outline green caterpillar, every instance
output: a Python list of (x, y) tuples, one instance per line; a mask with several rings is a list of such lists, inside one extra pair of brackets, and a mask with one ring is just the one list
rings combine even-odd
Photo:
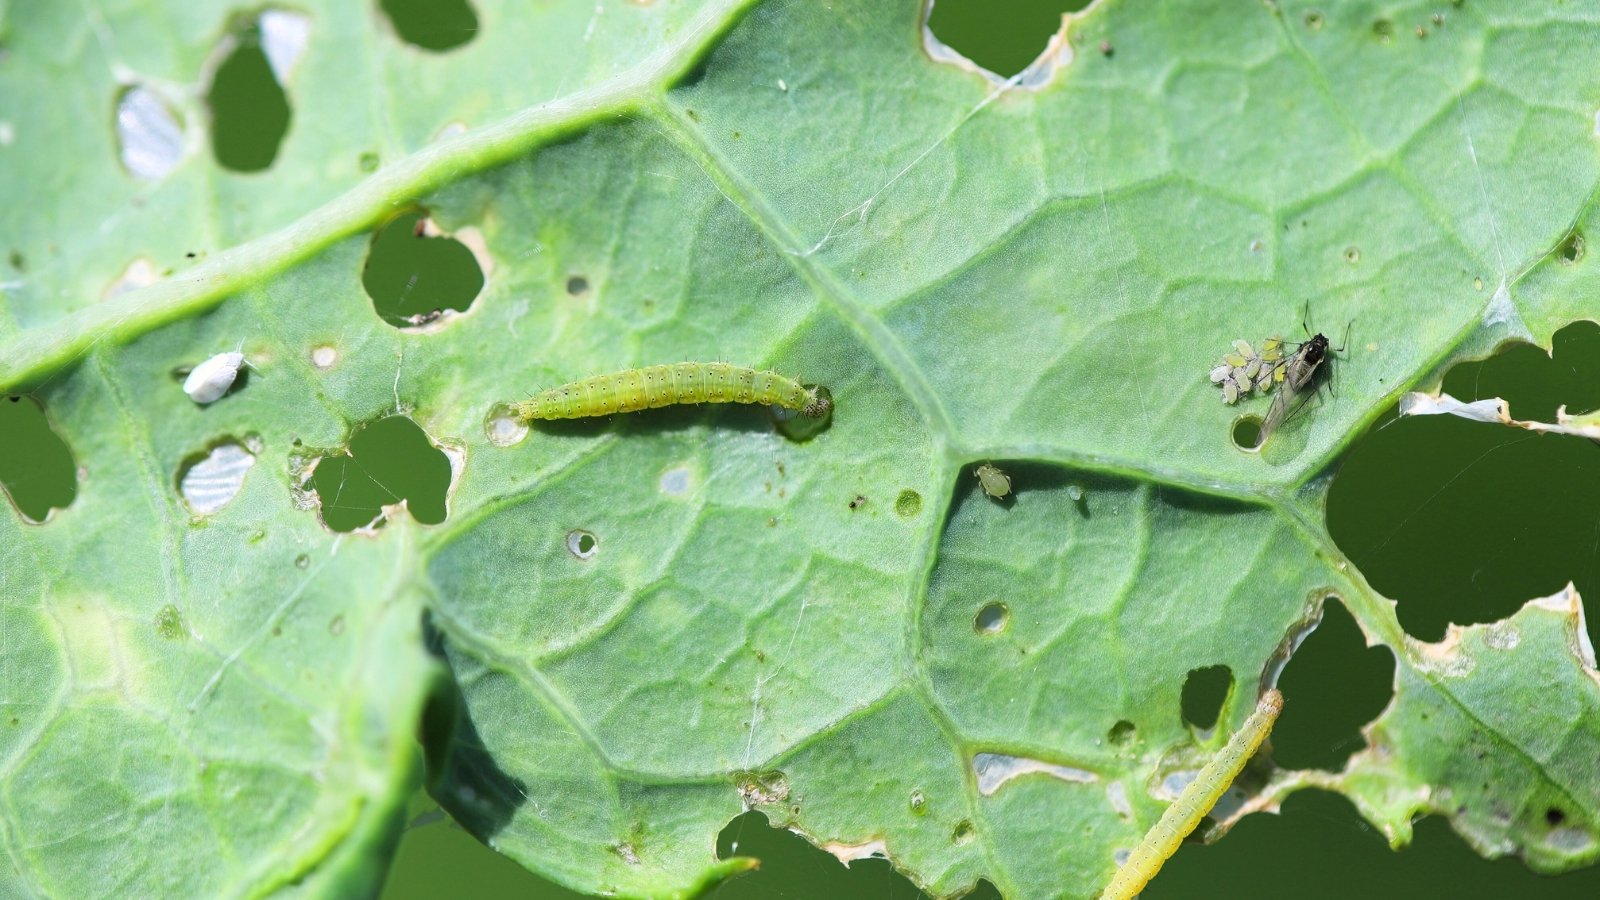
[(822, 388), (806, 386), (776, 373), (727, 364), (686, 362), (645, 367), (583, 379), (537, 393), (527, 401), (514, 404), (518, 414), (523, 420), (587, 418), (678, 404), (719, 403), (754, 403), (780, 406), (817, 419), (831, 412), (832, 400)]
[(1266, 738), (1283, 706), (1283, 696), (1277, 689), (1269, 689), (1260, 698), (1256, 708), (1243, 725), (1166, 810), (1115, 875), (1101, 896), (1101, 900), (1131, 900), (1154, 877), (1165, 862), (1213, 807)]

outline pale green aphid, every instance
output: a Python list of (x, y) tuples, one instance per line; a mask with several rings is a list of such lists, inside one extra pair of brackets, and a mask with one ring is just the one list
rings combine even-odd
[(1224, 401), (1230, 405), (1254, 392), (1266, 393), (1285, 379), (1283, 341), (1275, 337), (1265, 340), (1261, 351), (1257, 352), (1248, 341), (1240, 339), (1233, 342), (1234, 352), (1223, 356), (1220, 363), (1210, 371), (1209, 380), (1221, 388)]
[(1011, 480), (1002, 470), (990, 463), (983, 463), (976, 468), (975, 473), (984, 492), (993, 499), (1002, 499), (1011, 492)]
[(1117, 872), (1102, 894), (1102, 900), (1131, 900), (1157, 873), (1163, 864), (1177, 849), (1183, 840), (1212, 808), (1265, 739), (1282, 708), (1283, 696), (1277, 689), (1269, 689), (1261, 697), (1256, 708), (1243, 725), (1166, 810)]

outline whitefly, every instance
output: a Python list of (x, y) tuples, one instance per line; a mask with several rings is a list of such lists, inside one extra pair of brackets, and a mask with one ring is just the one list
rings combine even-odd
[(192, 369), (183, 383), (183, 391), (195, 402), (202, 405), (210, 404), (225, 395), (237, 379), (240, 368), (246, 364), (241, 348), (213, 355)]

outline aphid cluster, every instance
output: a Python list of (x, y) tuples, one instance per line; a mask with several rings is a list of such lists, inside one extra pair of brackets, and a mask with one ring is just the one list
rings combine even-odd
[(1230, 405), (1254, 392), (1267, 393), (1283, 379), (1284, 342), (1275, 337), (1266, 339), (1259, 354), (1249, 342), (1242, 339), (1234, 341), (1234, 352), (1223, 356), (1220, 363), (1210, 371), (1210, 381), (1221, 386), (1224, 401)]
[(1225, 354), (1209, 375), (1210, 382), (1220, 386), (1225, 403), (1232, 405), (1253, 393), (1265, 394), (1277, 390), (1273, 402), (1261, 424), (1255, 446), (1260, 447), (1275, 430), (1299, 407), (1295, 402), (1314, 382), (1319, 368), (1331, 352), (1341, 352), (1344, 348), (1331, 348), (1329, 339), (1319, 332), (1297, 345), (1275, 337), (1266, 339), (1258, 353), (1246, 340), (1234, 340), (1234, 353)]
[(752, 403), (773, 405), (801, 412), (805, 417), (820, 418), (830, 413), (833, 403), (825, 391), (771, 372), (726, 364), (689, 362), (651, 366), (587, 378), (537, 393), (527, 401), (514, 404), (519, 415), (525, 420), (583, 418), (682, 404), (717, 403)]

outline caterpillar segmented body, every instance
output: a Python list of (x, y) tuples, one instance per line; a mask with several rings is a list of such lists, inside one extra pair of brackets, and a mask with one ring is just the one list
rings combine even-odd
[(776, 373), (727, 364), (686, 362), (645, 367), (583, 379), (537, 393), (531, 398), (514, 406), (524, 420), (583, 418), (682, 404), (717, 403), (753, 403), (774, 405), (798, 411), (809, 417), (824, 417), (832, 408), (832, 400), (818, 388), (806, 386)]
[(1255, 710), (1240, 729), (1231, 736), (1228, 742), (1202, 769), (1199, 774), (1164, 812), (1113, 878), (1102, 895), (1102, 900), (1131, 900), (1157, 873), (1165, 861), (1176, 851), (1183, 840), (1212, 808), (1265, 739), (1282, 708), (1283, 696), (1277, 689), (1271, 689), (1262, 695)]

